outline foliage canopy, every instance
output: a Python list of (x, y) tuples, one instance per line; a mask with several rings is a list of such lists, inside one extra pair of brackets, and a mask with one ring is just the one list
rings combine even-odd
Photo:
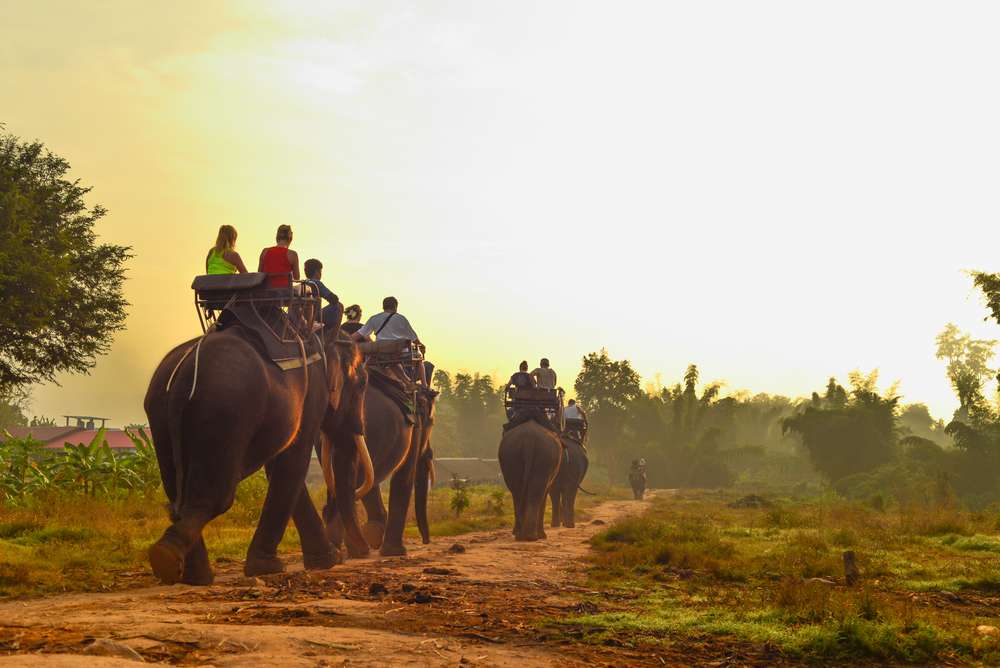
[(86, 372), (110, 346), (110, 335), (124, 327), (127, 303), (123, 295), (125, 263), (131, 256), (129, 247), (98, 242), (93, 227), (107, 213), (100, 205), (88, 208), (83, 199), (90, 189), (67, 177), (70, 167), (66, 160), (49, 152), (40, 142), (24, 142), (0, 130), (0, 268), (0, 363), (0, 388), (12, 388), (52, 379), (59, 372)]

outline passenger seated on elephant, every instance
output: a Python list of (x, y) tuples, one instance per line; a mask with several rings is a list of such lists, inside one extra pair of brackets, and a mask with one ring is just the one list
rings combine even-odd
[(304, 264), (304, 270), (308, 281), (321, 299), (325, 299), (328, 303), (322, 310), (322, 322), (326, 327), (341, 319), (339, 297), (327, 288), (322, 281), (322, 276), (323, 264), (317, 259), (308, 259)]
[(363, 325), (361, 321), (362, 314), (362, 310), (360, 306), (356, 304), (346, 307), (344, 314), (346, 321), (341, 327), (341, 330), (348, 334), (352, 334), (358, 331)]
[(263, 250), (259, 259), (258, 271), (269, 274), (268, 287), (275, 289), (289, 288), (289, 281), (287, 275), (291, 274), (294, 280), (300, 280), (298, 254), (289, 249), (293, 236), (291, 226), (282, 224), (278, 227), (276, 235), (276, 245)]
[(540, 361), (540, 367), (531, 372), (531, 375), (534, 379), (538, 388), (553, 390), (556, 388), (557, 376), (555, 372), (549, 366), (549, 360), (543, 357)]
[(524, 388), (532, 388), (536, 387), (536, 383), (532, 375), (528, 373), (528, 362), (522, 361), (519, 366), (519, 371), (514, 373), (510, 378), (507, 385), (508, 389), (515, 391)]
[(206, 260), (206, 274), (213, 275), (222, 275), (242, 273), (248, 273), (239, 253), (235, 250), (237, 235), (236, 229), (230, 225), (221, 225), (219, 230), (215, 244), (209, 251)]
[[(360, 342), (367, 340), (370, 335), (374, 334), (376, 341), (389, 340), (408, 340), (411, 346), (421, 346), (419, 338), (407, 319), (402, 314), (398, 313), (398, 300), (390, 295), (383, 300), (383, 312), (372, 316), (361, 328), (351, 335), (353, 340)], [(420, 381), (425, 387), (429, 387), (423, 365), (418, 365), (417, 371)], [(400, 368), (404, 376), (408, 377), (404, 370)]]

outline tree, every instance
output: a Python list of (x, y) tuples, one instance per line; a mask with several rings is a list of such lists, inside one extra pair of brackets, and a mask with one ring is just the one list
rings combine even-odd
[(624, 411), (631, 402), (642, 394), (639, 375), (632, 367), (628, 360), (615, 361), (611, 360), (606, 350), (588, 354), (583, 359), (583, 366), (574, 383), (577, 399), (588, 413), (597, 414), (611, 410)]
[(574, 382), (577, 399), (587, 413), (590, 427), (590, 440), (608, 468), (614, 471), (623, 470), (620, 454), (612, 446), (618, 445), (630, 406), (643, 394), (640, 383), (640, 377), (628, 360), (612, 361), (605, 349), (589, 354), (582, 359), (582, 368)]
[(850, 375), (852, 388), (850, 394), (831, 378), (824, 398), (815, 393), (812, 401), (797, 414), (783, 420), (783, 430), (798, 434), (816, 470), (830, 481), (835, 482), (850, 475), (870, 471), (893, 460), (897, 453), (898, 438), (897, 425), (897, 406), (899, 399), (893, 387), (883, 396), (876, 390), (877, 372), (866, 376), (856, 372)]
[(95, 364), (96, 357), (109, 351), (112, 334), (124, 328), (127, 304), (123, 296), (124, 264), (131, 256), (129, 247), (99, 243), (92, 227), (107, 213), (99, 204), (88, 209), (83, 197), (91, 190), (68, 178), (69, 162), (51, 153), (39, 142), (23, 142), (0, 129), (0, 268), (0, 376), (0, 388), (15, 388), (54, 378), (58, 372), (85, 372)]
[(504, 415), (501, 390), (495, 387), (489, 375), (458, 373), (454, 376), (443, 370), (437, 370), (434, 375), (434, 383), (441, 393), (438, 399), (434, 435), (435, 453), (440, 456), (462, 456), (493, 457), (504, 420)]
[(997, 371), (987, 365), (993, 357), (997, 340), (982, 340), (972, 339), (968, 333), (962, 333), (956, 325), (949, 323), (936, 338), (937, 347), (936, 358), (948, 360), (947, 375), (961, 403), (954, 419), (968, 420), (971, 412), (981, 410), (985, 402), (983, 388), (985, 384)]
[(13, 426), (24, 426), (28, 424), (27, 418), (25, 413), (28, 405), (29, 395), (25, 388), (13, 386), (7, 387), (0, 386), (0, 439), (3, 430)]

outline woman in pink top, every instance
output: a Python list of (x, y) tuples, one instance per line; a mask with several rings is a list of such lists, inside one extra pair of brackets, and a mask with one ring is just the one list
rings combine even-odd
[(269, 288), (289, 288), (289, 280), (287, 275), (291, 273), (293, 280), (300, 280), (298, 255), (289, 248), (292, 238), (292, 231), (290, 225), (280, 225), (277, 230), (275, 246), (264, 249), (260, 256), (258, 271), (269, 274)]

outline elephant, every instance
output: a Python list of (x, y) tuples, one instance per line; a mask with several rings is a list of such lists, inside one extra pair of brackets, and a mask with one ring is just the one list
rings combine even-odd
[(534, 419), (518, 420), (521, 416), (515, 415), (502, 437), (498, 451), (499, 462), (505, 483), (513, 497), (515, 516), (513, 534), (517, 541), (531, 541), (547, 538), (544, 529), (544, 515), (546, 496), (560, 469), (563, 447), (557, 432)]
[(552, 507), (551, 526), (555, 528), (562, 526), (569, 528), (575, 527), (575, 502), (577, 493), (588, 469), (589, 463), (586, 450), (578, 440), (564, 434), (561, 438), (564, 450), (561, 464), (556, 478), (549, 491)]
[[(427, 519), (427, 490), (433, 465), (429, 443), (433, 427), (436, 394), (422, 388), (417, 391), (414, 424), (409, 424), (400, 408), (381, 385), (373, 380), (367, 388), (364, 407), (366, 427), (366, 440), (373, 463), (375, 485), (361, 498), (369, 520), (362, 531), (368, 544), (383, 556), (405, 556), (406, 549), (403, 543), (403, 535), (411, 498), (414, 499), (417, 523), (424, 543), (429, 543), (429, 529)], [(340, 543), (340, 523), (354, 521), (353, 510), (344, 513), (339, 503), (335, 507), (329, 499), (323, 515), (334, 544)], [(390, 480), (388, 514), (384, 504), (379, 484), (386, 479)], [(358, 550), (348, 542), (348, 553), (356, 557)]]
[[(352, 462), (363, 449), (366, 453), (363, 408), (366, 374), (355, 344), (339, 337), (334, 327), (323, 336), (324, 361), (284, 372), (261, 355), (240, 326), (232, 326), (180, 345), (169, 352), (154, 372), (144, 402), (164, 488), (169, 500), (171, 524), (147, 553), (154, 573), (164, 583), (210, 584), (214, 578), (202, 534), (203, 526), (232, 507), (238, 482), (264, 467), (269, 485), (259, 522), (247, 552), (243, 573), (250, 576), (284, 571), (276, 550), (291, 517), (301, 537), (304, 566), (308, 569), (325, 569), (341, 561), (306, 490), (305, 480), (313, 448), (322, 429), (336, 445), (333, 459)], [(329, 451), (324, 458), (324, 467), (332, 467)], [(365, 478), (370, 482), (373, 477), (369, 462)]]

